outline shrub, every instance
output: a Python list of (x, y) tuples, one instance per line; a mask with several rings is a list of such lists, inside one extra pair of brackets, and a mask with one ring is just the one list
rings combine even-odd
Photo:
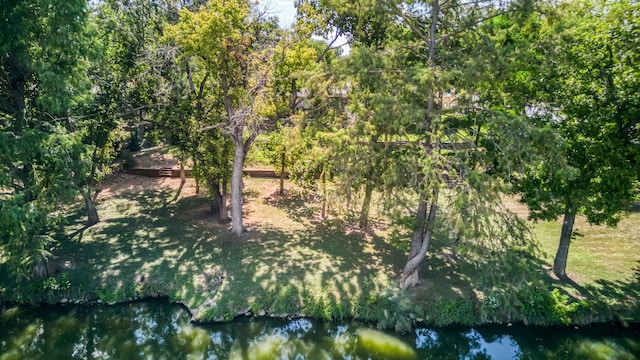
[(276, 295), (271, 308), (272, 312), (279, 315), (290, 314), (296, 313), (299, 309), (300, 299), (297, 288), (294, 286), (290, 286), (280, 293)]
[(135, 168), (137, 165), (137, 161), (134, 157), (131, 151), (125, 149), (121, 152), (120, 157), (120, 163), (123, 169), (125, 170), (129, 170)]

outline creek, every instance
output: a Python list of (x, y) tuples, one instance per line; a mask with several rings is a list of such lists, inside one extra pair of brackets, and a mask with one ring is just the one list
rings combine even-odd
[(11, 307), (2, 312), (0, 320), (0, 360), (13, 359), (264, 359), (640, 359), (640, 326), (622, 327), (617, 325), (553, 328), (528, 327), (523, 325), (431, 328), (419, 327), (405, 334), (377, 330), (373, 324), (352, 321), (328, 322), (304, 318), (284, 319), (241, 317), (229, 323), (217, 324), (194, 324), (189, 322), (190, 315), (182, 306), (168, 303), (164, 300), (148, 300), (117, 305), (58, 305), (33, 308), (24, 306)]

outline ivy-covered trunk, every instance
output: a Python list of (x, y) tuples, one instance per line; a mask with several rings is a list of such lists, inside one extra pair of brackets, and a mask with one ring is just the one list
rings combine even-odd
[(559, 245), (554, 261), (553, 267), (553, 271), (555, 275), (562, 279), (567, 278), (566, 271), (566, 267), (570, 244), (571, 241), (576, 214), (576, 210), (568, 206), (564, 216)]

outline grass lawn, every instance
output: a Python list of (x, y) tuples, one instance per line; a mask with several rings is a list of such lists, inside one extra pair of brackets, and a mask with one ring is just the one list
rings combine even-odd
[(337, 220), (319, 221), (315, 220), (315, 208), (296, 196), (281, 199), (275, 193), (279, 181), (268, 179), (246, 179), (245, 222), (248, 232), (241, 239), (230, 236), (228, 224), (218, 224), (210, 213), (208, 199), (192, 194), (193, 183), (187, 183), (181, 196), (174, 200), (177, 189), (166, 183), (148, 186), (148, 191), (137, 191), (141, 186), (125, 185), (128, 181), (120, 181), (111, 189), (107, 183), (98, 205), (102, 222), (85, 230), (82, 226), (83, 217), (79, 219), (66, 230), (70, 241), (62, 241), (57, 253), (72, 284), (83, 284), (88, 293), (96, 289), (101, 298), (114, 301), (136, 296), (140, 291), (169, 294), (172, 299), (181, 301), (194, 311), (196, 318), (225, 318), (250, 308), (256, 312), (265, 309), (280, 315), (296, 313), (301, 304), (282, 303), (290, 300), (293, 293), (298, 300), (350, 305), (364, 302), (391, 287), (401, 268), (404, 254), (379, 237), (373, 236), (364, 239), (361, 234), (346, 232), (342, 222)]
[[(573, 240), (570, 247), (567, 268), (567, 273), (574, 283), (563, 283), (557, 284), (576, 297), (594, 298), (603, 297), (620, 300), (637, 302), (640, 297), (640, 235), (640, 209), (635, 209), (616, 226), (612, 228), (587, 224), (585, 217), (577, 217), (574, 229), (580, 234)], [(534, 224), (534, 232), (544, 251), (543, 258), (551, 267), (558, 244), (561, 227), (561, 221), (556, 222), (545, 222)]]
[[(70, 289), (52, 294), (54, 298), (89, 299), (97, 297), (106, 302), (122, 301), (143, 296), (169, 296), (170, 300), (184, 303), (192, 312), (196, 320), (227, 320), (249, 311), (279, 315), (300, 314), (329, 318), (354, 317), (379, 321), (385, 317), (391, 325), (396, 312), (437, 324), (519, 320), (514, 314), (497, 312), (492, 316), (481, 316), (493, 292), (511, 300), (510, 289), (525, 286), (533, 278), (550, 288), (554, 287), (576, 300), (598, 299), (624, 310), (622, 318), (638, 321), (640, 316), (628, 313), (638, 308), (640, 268), (640, 212), (633, 212), (614, 229), (587, 225), (582, 218), (575, 225), (582, 235), (571, 245), (568, 272), (574, 283), (561, 283), (551, 275), (550, 269), (560, 230), (559, 222), (534, 224), (534, 231), (543, 251), (537, 256), (526, 254), (510, 258), (517, 267), (501, 268), (490, 259), (480, 267), (451, 259), (446, 241), (436, 238), (421, 272), (423, 283), (403, 298), (396, 297), (395, 283), (405, 262), (409, 230), (391, 227), (376, 212), (371, 233), (363, 234), (339, 219), (318, 220), (319, 203), (292, 190), (281, 198), (277, 193), (279, 180), (245, 178), (244, 220), (248, 231), (241, 239), (231, 236), (228, 224), (218, 224), (210, 213), (208, 199), (194, 192), (194, 184), (191, 178), (176, 197), (179, 179), (145, 178), (120, 173), (106, 182), (97, 203), (102, 222), (90, 228), (83, 228), (82, 208), (59, 237), (60, 242), (55, 254), (71, 285)], [(487, 279), (502, 281), (497, 287)], [(606, 314), (603, 318), (618, 318), (616, 314)]]

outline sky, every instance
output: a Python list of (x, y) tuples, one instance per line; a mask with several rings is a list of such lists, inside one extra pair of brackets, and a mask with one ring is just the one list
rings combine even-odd
[(279, 23), (281, 27), (286, 28), (291, 26), (295, 20), (296, 11), (294, 4), (294, 0), (260, 0), (261, 4), (265, 4), (270, 11), (271, 14), (279, 18)]
[[(296, 10), (294, 4), (294, 0), (260, 0), (260, 3), (268, 9), (270, 14), (279, 18), (279, 25), (283, 28), (289, 28), (295, 22)], [(350, 51), (349, 45), (344, 45), (342, 48), (342, 55), (348, 55)], [(346, 44), (346, 39), (342, 36), (337, 39), (336, 45)]]

